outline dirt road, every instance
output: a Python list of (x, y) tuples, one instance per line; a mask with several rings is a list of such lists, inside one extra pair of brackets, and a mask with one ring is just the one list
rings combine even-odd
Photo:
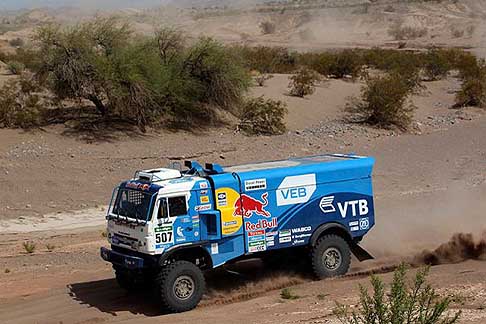
[[(62, 222), (57, 228), (47, 231), (9, 233), (5, 225), (1, 235), (0, 272), (0, 317), (4, 323), (61, 323), (146, 322), (150, 321), (207, 323), (226, 322), (230, 313), (232, 322), (240, 323), (332, 323), (336, 320), (330, 314), (336, 300), (348, 303), (355, 303), (357, 284), (367, 282), (365, 277), (352, 277), (316, 282), (299, 274), (269, 272), (255, 264), (242, 272), (242, 277), (222, 272), (211, 276), (208, 294), (200, 307), (189, 313), (174, 315), (161, 314), (152, 300), (145, 294), (130, 296), (116, 286), (109, 266), (98, 258), (99, 246), (106, 244), (102, 235), (102, 227), (71, 226)], [(358, 138), (346, 149), (377, 157), (375, 179), (377, 226), (363, 243), (378, 259), (370, 263), (353, 263), (352, 273), (392, 264), (411, 257), (425, 248), (434, 248), (458, 231), (478, 234), (485, 229), (486, 193), (486, 122), (485, 116), (472, 120), (459, 122), (438, 130), (419, 135), (384, 136), (377, 139)], [(464, 310), (463, 323), (486, 323), (485, 298), (486, 263), (482, 261), (469, 261), (453, 265), (433, 267), (431, 281), (444, 295), (451, 294), (461, 300), (453, 306)], [(302, 136), (286, 145), (278, 144), (282, 150), (276, 155), (306, 154), (297, 150), (307, 141), (316, 146), (322, 138)], [(294, 301), (285, 301), (279, 298), (279, 288), (296, 285), (293, 290), (302, 297)], [(275, 145), (275, 138), (257, 138), (250, 150), (258, 150), (268, 145)], [(23, 254), (21, 244), (26, 240), (37, 241), (37, 251), (32, 255)], [(74, 215), (57, 214), (58, 220)], [(47, 245), (55, 246), (52, 252), (47, 252)], [(244, 143), (236, 143), (244, 153)], [(98, 218), (104, 213), (100, 209)]]

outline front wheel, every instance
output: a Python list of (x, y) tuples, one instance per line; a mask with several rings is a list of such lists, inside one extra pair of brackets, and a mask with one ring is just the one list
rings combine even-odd
[(175, 262), (163, 267), (157, 277), (156, 283), (157, 285), (157, 290), (162, 304), (168, 311), (176, 313), (188, 311), (196, 307), (200, 301), (205, 290), (205, 281), (203, 273), (197, 266), (190, 262), (186, 261), (177, 261)]
[(351, 256), (349, 245), (342, 237), (335, 235), (326, 235), (319, 239), (312, 249), (312, 253), (311, 255), (314, 274), (320, 279), (327, 278), (346, 274), (350, 266)]

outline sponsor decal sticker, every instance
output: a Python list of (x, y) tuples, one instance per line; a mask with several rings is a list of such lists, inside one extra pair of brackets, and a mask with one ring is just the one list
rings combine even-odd
[(174, 227), (165, 225), (160, 227), (155, 228), (155, 243), (157, 244), (161, 244), (173, 243), (174, 238), (173, 237), (173, 228)]
[(291, 232), (294, 233), (300, 233), (309, 232), (313, 229), (312, 228), (311, 226), (307, 226), (305, 227), (295, 228), (291, 229)]
[(248, 236), (250, 237), (251, 236), (258, 236), (265, 235), (265, 231), (263, 230), (257, 230), (259, 231), (248, 232)]
[(316, 189), (316, 174), (305, 174), (307, 175), (292, 176), (286, 177), (279, 186), (276, 192), (277, 198), (277, 206), (291, 205), (308, 202)]
[(322, 212), (325, 213), (332, 213), (336, 211), (336, 210), (333, 204), (334, 198), (334, 196), (326, 196), (321, 199), (319, 206)]
[(360, 230), (365, 230), (369, 229), (369, 218), (362, 218), (359, 220), (359, 224)]
[(176, 237), (176, 242), (182, 242), (186, 241), (186, 238), (183, 231), (183, 228), (179, 226), (178, 228), (177, 226), (176, 232), (177, 236)]
[(346, 201), (342, 203), (337, 203), (342, 218), (346, 218), (348, 214), (349, 211), (353, 217), (359, 216), (363, 216), (367, 215), (369, 211), (367, 199), (361, 199), (359, 200)]
[(265, 251), (266, 250), (266, 246), (265, 241), (256, 241), (252, 242), (249, 242), (248, 245), (248, 250), (250, 253), (257, 252)]
[(306, 242), (303, 240), (296, 240), (292, 242), (292, 245), (302, 244)]
[(270, 228), (274, 228), (278, 226), (278, 223), (277, 218), (273, 218), (269, 221), (265, 219), (260, 219), (257, 223), (245, 222), (245, 230), (249, 232), (249, 231), (253, 231)]
[(209, 210), (211, 209), (211, 205), (209, 204), (207, 205), (199, 205), (195, 207), (195, 211), (204, 211)]
[(202, 195), (206, 195), (208, 192), (208, 190), (204, 189), (205, 190), (200, 190), (200, 194)]
[(219, 207), (223, 207), (227, 206), (227, 197), (226, 192), (220, 192), (222, 193), (218, 193), (217, 196), (218, 205)]
[(267, 184), (266, 179), (262, 178), (264, 179), (259, 179), (247, 180), (244, 182), (245, 186), (245, 191), (264, 190), (267, 188)]
[(208, 184), (205, 182), (200, 182), (200, 188), (203, 189), (207, 189), (208, 188)]
[(219, 247), (218, 243), (212, 243), (211, 246), (211, 254), (218, 254), (219, 252)]
[(209, 196), (201, 196), (200, 199), (200, 203), (203, 204), (209, 203), (210, 199), (209, 201)]
[(271, 213), (264, 209), (268, 204), (268, 193), (263, 193), (261, 196), (261, 200), (259, 200), (250, 196), (243, 194), (235, 202), (234, 206), (235, 210), (233, 216), (243, 216), (246, 218), (250, 218), (254, 213), (261, 216), (267, 217), (271, 217)]
[(280, 231), (279, 232), (279, 243), (286, 243), (291, 242), (292, 238), (291, 235), (291, 231), (289, 230), (282, 230)]

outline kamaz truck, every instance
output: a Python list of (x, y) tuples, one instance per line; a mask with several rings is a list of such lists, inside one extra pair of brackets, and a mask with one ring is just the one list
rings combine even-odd
[(133, 179), (123, 182), (114, 190), (107, 216), (107, 237), (112, 249), (101, 247), (101, 257), (112, 264), (118, 284), (129, 291), (146, 284), (153, 288), (162, 306), (169, 312), (181, 312), (190, 310), (197, 306), (205, 290), (204, 271), (247, 258), (255, 258), (298, 249), (301, 258), (310, 258), (310, 268), (318, 278), (343, 275), (348, 271), (352, 253), (361, 261), (373, 258), (358, 244), (375, 224), (371, 174), (375, 159), (355, 155), (330, 154), (324, 155), (225, 167), (215, 164), (202, 165), (193, 161), (173, 164), (171, 168), (160, 168), (136, 172)]

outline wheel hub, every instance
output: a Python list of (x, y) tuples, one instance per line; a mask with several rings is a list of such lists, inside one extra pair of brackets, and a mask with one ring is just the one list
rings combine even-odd
[(327, 269), (331, 270), (335, 270), (339, 268), (342, 262), (342, 259), (341, 254), (339, 250), (333, 247), (330, 247), (324, 251), (322, 261), (323, 259), (323, 264)]
[(193, 295), (195, 287), (194, 281), (191, 277), (187, 276), (179, 276), (175, 281), (173, 286), (173, 290), (174, 294), (178, 299), (183, 300), (187, 300)]

